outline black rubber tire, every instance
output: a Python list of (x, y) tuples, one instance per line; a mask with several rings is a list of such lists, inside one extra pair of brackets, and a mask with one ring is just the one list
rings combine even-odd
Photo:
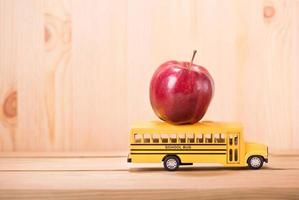
[[(165, 169), (169, 171), (175, 171), (179, 168), (180, 162), (179, 158), (176, 156), (167, 156), (164, 160), (163, 162), (164, 166)], [(167, 162), (170, 160), (174, 161), (176, 162), (176, 166), (174, 168), (170, 168), (167, 164)]]
[[(259, 156), (252, 156), (248, 158), (247, 163), (248, 163), (248, 167), (251, 169), (256, 169), (254, 170), (260, 169), (263, 165), (264, 161), (263, 157)], [(252, 161), (254, 160), (259, 160), (260, 162), (260, 164), (258, 165), (253, 165)]]

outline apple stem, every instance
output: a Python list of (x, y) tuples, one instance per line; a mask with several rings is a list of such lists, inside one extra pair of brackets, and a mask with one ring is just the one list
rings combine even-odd
[(190, 64), (189, 69), (190, 70), (193, 64), (194, 59), (197, 52), (197, 50), (195, 50), (194, 49), (193, 54)]

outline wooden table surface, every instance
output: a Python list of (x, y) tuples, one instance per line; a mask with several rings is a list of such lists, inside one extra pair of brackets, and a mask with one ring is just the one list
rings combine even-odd
[(224, 199), (253, 199), (257, 198), (270, 199), (299, 199), (299, 156), (294, 155), (290, 156), (270, 156), (269, 161), (262, 170), (257, 170), (224, 168), (220, 166), (197, 166), (189, 167), (185, 166), (176, 172), (168, 172), (163, 170), (162, 165), (140, 165), (126, 164), (126, 156), (119, 156), (107, 155), (109, 156), (91, 157), (63, 157), (59, 156), (55, 157), (0, 157), (0, 199), (42, 199), (46, 198), (51, 199), (100, 199), (141, 199), (197, 199), (201, 197), (205, 199), (219, 199), (220, 197)]

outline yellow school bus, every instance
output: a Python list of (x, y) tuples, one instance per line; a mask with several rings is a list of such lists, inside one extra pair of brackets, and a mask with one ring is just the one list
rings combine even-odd
[(209, 122), (211, 121), (201, 122), (190, 125), (174, 125), (158, 121), (152, 122), (139, 123), (132, 126), (130, 133), (130, 150), (127, 161), (133, 163), (163, 163), (166, 170), (173, 171), (177, 170), (180, 165), (191, 165), (194, 163), (218, 163), (228, 167), (242, 167), (247, 166), (252, 169), (258, 169), (262, 167), (264, 162), (268, 163), (268, 146), (261, 144), (245, 142), (243, 136), (243, 128), (241, 124), (237, 123)]

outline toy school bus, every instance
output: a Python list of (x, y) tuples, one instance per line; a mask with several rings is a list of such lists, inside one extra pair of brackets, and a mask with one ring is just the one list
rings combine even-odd
[(194, 163), (218, 163), (228, 167), (242, 167), (247, 166), (252, 169), (258, 169), (262, 167), (264, 162), (268, 163), (268, 148), (266, 145), (254, 143), (248, 143), (244, 141), (242, 125), (237, 123), (205, 122), (201, 122), (190, 125), (174, 125), (163, 122), (147, 122), (132, 126), (130, 134), (130, 152), (127, 161), (133, 163), (159, 163), (163, 162), (165, 169), (171, 171), (178, 169), (180, 165), (191, 165)]

